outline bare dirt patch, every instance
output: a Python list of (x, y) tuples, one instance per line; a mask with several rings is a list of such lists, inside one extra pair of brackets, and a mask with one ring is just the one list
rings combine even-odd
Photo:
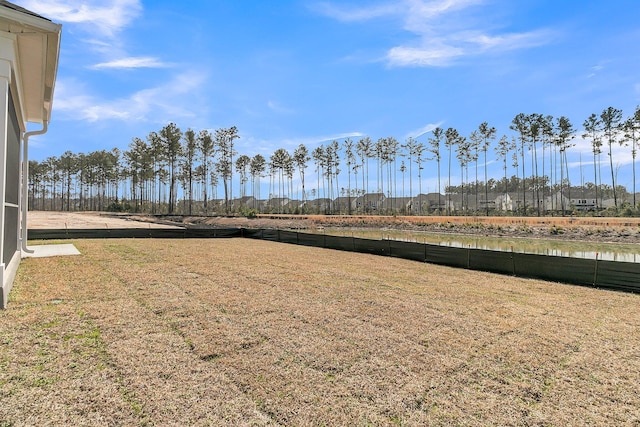
[(35, 229), (94, 229), (137, 228), (173, 228), (179, 226), (176, 224), (167, 224), (154, 218), (142, 215), (135, 215), (111, 213), (99, 212), (74, 212), (42, 211), (29, 211), (27, 218), (28, 228)]
[(244, 239), (172, 240), (119, 240), (74, 240), (83, 255), (78, 257), (23, 260), (7, 310), (0, 313), (0, 420), (17, 425), (28, 424), (121, 425), (126, 424), (261, 425), (563, 425), (638, 425), (640, 421), (640, 353), (640, 315), (637, 309), (640, 296), (481, 273), (388, 258)]

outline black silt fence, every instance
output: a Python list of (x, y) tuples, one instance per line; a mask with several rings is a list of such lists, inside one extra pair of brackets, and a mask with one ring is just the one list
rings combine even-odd
[(503, 274), (516, 275), (515, 253), (510, 252), (492, 251), (477, 249), (467, 249), (468, 253), (468, 264), (465, 268)]
[(392, 240), (376, 240), (350, 237), (272, 230), (245, 230), (245, 237), (249, 237), (292, 244), (394, 257), (454, 267), (544, 280), (630, 292), (640, 293), (640, 264), (554, 256), (453, 247)]
[(146, 229), (140, 228), (117, 228), (115, 229), (34, 229), (28, 230), (28, 238), (31, 240), (53, 240), (76, 239), (126, 238), (222, 238), (241, 237), (244, 230), (236, 228), (222, 229), (199, 229), (193, 228), (186, 229), (150, 228)]
[(595, 271), (597, 261), (592, 259), (588, 259), (564, 257), (555, 257), (543, 255), (519, 253), (514, 253), (515, 276), (538, 278), (560, 281), (567, 283), (586, 285), (593, 285), (596, 281)]
[(375, 240), (359, 238), (353, 238), (354, 250), (360, 253), (364, 253), (376, 255), (389, 255), (389, 245), (388, 241), (382, 240)]
[(241, 237), (330, 249), (393, 257), (448, 266), (544, 280), (630, 292), (640, 293), (640, 264), (634, 263), (529, 254), (443, 246), (391, 240), (377, 240), (269, 229), (206, 229), (196, 228), (174, 229), (129, 229), (115, 229), (29, 230), (29, 239), (36, 239), (134, 238), (226, 238)]
[(634, 263), (610, 261), (596, 261), (594, 277), (595, 275), (594, 285), (600, 287), (630, 292), (640, 293), (640, 277), (638, 271), (638, 264)]

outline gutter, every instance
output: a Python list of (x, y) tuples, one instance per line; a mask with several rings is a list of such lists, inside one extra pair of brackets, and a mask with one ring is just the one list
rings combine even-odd
[(35, 252), (28, 248), (27, 245), (28, 232), (27, 225), (28, 200), (28, 181), (29, 173), (28, 150), (28, 141), (30, 136), (41, 135), (46, 133), (48, 129), (48, 120), (43, 120), (43, 129), (36, 131), (25, 132), (23, 136), (23, 154), (21, 188), (22, 192), (20, 202), (21, 224), (21, 235), (20, 233), (21, 247), (22, 251), (30, 254)]

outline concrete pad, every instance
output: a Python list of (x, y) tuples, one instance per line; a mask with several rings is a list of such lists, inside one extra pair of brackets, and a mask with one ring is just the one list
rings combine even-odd
[(25, 258), (36, 258), (58, 256), (80, 255), (81, 254), (76, 247), (72, 244), (53, 244), (49, 245), (40, 245), (28, 246), (28, 249), (33, 250), (33, 253), (27, 253), (23, 252), (22, 257)]

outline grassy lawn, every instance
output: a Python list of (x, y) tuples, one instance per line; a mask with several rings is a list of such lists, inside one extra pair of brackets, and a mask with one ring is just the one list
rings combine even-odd
[(43, 425), (623, 425), (640, 426), (640, 296), (455, 269), (396, 259), (243, 239), (175, 240), (75, 240), (83, 256), (22, 260), (7, 311), (0, 311), (0, 426)]

